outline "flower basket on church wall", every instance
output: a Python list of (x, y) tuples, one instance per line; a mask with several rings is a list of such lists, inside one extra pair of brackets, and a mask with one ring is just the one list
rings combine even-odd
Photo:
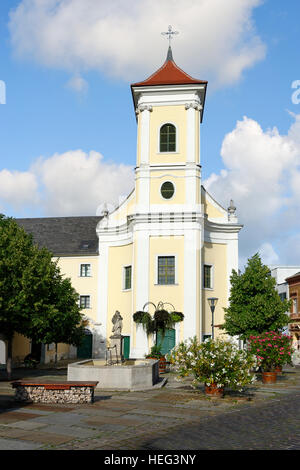
[[(152, 305), (155, 309), (153, 316), (147, 311), (138, 311), (133, 314), (133, 318), (134, 322), (142, 326), (144, 329), (148, 337), (155, 335), (155, 341), (157, 341), (158, 333), (161, 335), (161, 341), (163, 341), (166, 332), (169, 328), (173, 328), (176, 323), (183, 321), (184, 317), (183, 313), (175, 311), (174, 306), (168, 303), (159, 302), (157, 306), (151, 302), (147, 302), (144, 306), (144, 309), (150, 305)], [(161, 351), (161, 344), (155, 344), (152, 348), (150, 354), (146, 355), (146, 358), (155, 358), (160, 360), (159, 368), (161, 373), (165, 371), (167, 362), (165, 357)], [(164, 306), (171, 306), (172, 310), (170, 311)]]

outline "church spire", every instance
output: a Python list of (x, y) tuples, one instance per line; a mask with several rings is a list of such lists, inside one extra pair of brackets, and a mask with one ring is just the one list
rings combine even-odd
[(171, 46), (169, 45), (167, 56), (167, 61), (174, 61), (173, 57), (172, 50)]

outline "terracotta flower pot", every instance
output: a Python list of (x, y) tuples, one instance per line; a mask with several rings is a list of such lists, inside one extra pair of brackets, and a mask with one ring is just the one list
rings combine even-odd
[(276, 383), (277, 379), (277, 374), (274, 370), (273, 372), (262, 372), (262, 380), (264, 384), (271, 384)]
[(224, 393), (224, 388), (217, 387), (217, 384), (213, 383), (209, 386), (205, 385), (205, 393), (207, 396), (220, 398), (223, 397)]
[[(164, 356), (162, 356), (159, 358), (159, 372), (162, 373), (166, 371), (166, 360)], [(158, 358), (156, 357), (147, 356), (148, 359), (151, 359), (158, 360)]]
[(159, 363), (159, 372), (163, 372), (162, 373), (166, 371), (166, 360), (164, 356), (162, 356), (161, 358), (160, 356)]

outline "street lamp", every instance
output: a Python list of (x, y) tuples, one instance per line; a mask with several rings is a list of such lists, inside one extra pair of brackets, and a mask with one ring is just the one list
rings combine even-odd
[(207, 299), (211, 310), (212, 316), (212, 325), (211, 323), (212, 331), (212, 339), (214, 339), (214, 313), (216, 305), (218, 301), (218, 298), (212, 297)]

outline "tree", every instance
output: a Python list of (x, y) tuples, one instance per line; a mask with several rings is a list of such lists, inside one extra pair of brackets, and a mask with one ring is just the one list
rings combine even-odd
[(245, 341), (252, 335), (257, 335), (263, 332), (272, 330), (277, 331), (287, 325), (290, 320), (286, 313), (290, 307), (290, 302), (286, 300), (281, 301), (278, 293), (275, 288), (276, 281), (270, 274), (269, 268), (263, 264), (257, 252), (252, 258), (248, 259), (248, 263), (243, 274), (238, 274), (234, 269), (230, 278), (231, 284), (231, 290), (229, 300), (229, 308), (224, 308), (225, 314), (225, 321), (222, 327), (231, 336), (238, 336)]
[(69, 279), (64, 279), (56, 262), (52, 261), (50, 252), (45, 248), (39, 249), (33, 242), (32, 236), (27, 234), (13, 219), (0, 214), (0, 330), (7, 341), (7, 372), (9, 379), (11, 375), (12, 361), (12, 345), (14, 334), (19, 333), (39, 343), (61, 342), (78, 345), (83, 334), (84, 323), (78, 304), (78, 295), (73, 288)]

